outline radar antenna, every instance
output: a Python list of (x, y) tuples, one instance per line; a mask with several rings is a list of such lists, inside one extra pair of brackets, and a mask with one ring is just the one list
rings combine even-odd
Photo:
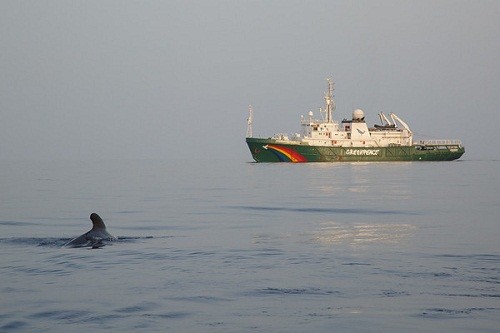
[(249, 138), (253, 137), (252, 123), (253, 121), (253, 110), (251, 105), (250, 104), (248, 111), (249, 111), (249, 115), (247, 119), (247, 132), (246, 137)]

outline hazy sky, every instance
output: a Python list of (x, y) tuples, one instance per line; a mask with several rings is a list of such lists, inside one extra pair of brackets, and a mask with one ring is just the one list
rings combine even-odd
[(354, 108), (363, 108), (370, 125), (378, 121), (377, 112), (395, 112), (410, 125), (418, 138), (438, 138), (461, 139), (466, 147), (465, 159), (499, 159), (500, 57), (500, 1), (401, 1), (185, 1), (42, 1), (0, 0), (0, 159), (59, 159), (146, 158), (162, 159), (181, 158), (235, 158), (251, 161), (251, 156), (244, 142), (248, 104), (254, 107), (254, 134), (269, 136), (278, 132), (298, 132), (300, 115), (322, 106), (327, 77), (332, 76), (336, 84), (337, 120), (350, 116)]

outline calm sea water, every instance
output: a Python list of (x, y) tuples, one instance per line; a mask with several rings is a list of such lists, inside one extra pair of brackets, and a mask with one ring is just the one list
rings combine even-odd
[[(130, 161), (0, 162), (0, 332), (7, 332), (354, 332), (500, 332), (500, 161), (463, 161), (432, 163), (260, 164), (229, 160), (225, 161), (195, 160), (191, 161)], [(61, 247), (66, 241), (90, 230), (90, 212), (98, 212), (118, 241), (99, 249)]]

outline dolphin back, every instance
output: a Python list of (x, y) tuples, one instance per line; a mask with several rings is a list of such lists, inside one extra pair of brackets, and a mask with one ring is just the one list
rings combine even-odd
[(91, 246), (94, 248), (103, 247), (103, 241), (114, 241), (118, 239), (107, 232), (106, 227), (103, 221), (99, 215), (93, 212), (90, 216), (93, 226), (91, 230), (86, 233), (71, 240), (63, 246), (76, 247), (82, 247)]
[(84, 234), (73, 239), (66, 243), (64, 246), (75, 247), (85, 246), (89, 243), (89, 239), (87, 238), (87, 234)]

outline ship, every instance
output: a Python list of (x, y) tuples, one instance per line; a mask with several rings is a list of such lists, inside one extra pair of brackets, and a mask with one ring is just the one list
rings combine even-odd
[(324, 97), (325, 106), (319, 109), (321, 119), (317, 119), (311, 110), (306, 116), (301, 116), (301, 124), (302, 132), (291, 135), (280, 133), (268, 138), (253, 138), (253, 108), (249, 106), (249, 116), (247, 120), (247, 130), (246, 141), (255, 162), (290, 162), (294, 163), (313, 162), (354, 162), (399, 161), (450, 161), (458, 159), (465, 153), (465, 149), (460, 140), (414, 140), (412, 131), (407, 123), (392, 112), (387, 115), (381, 111), (378, 115), (381, 123), (368, 128), (363, 110), (357, 108), (353, 111), (351, 119), (343, 119), (340, 123), (334, 120), (333, 116), (336, 106), (334, 99), (334, 84), (332, 79), (327, 79), (328, 87)]

